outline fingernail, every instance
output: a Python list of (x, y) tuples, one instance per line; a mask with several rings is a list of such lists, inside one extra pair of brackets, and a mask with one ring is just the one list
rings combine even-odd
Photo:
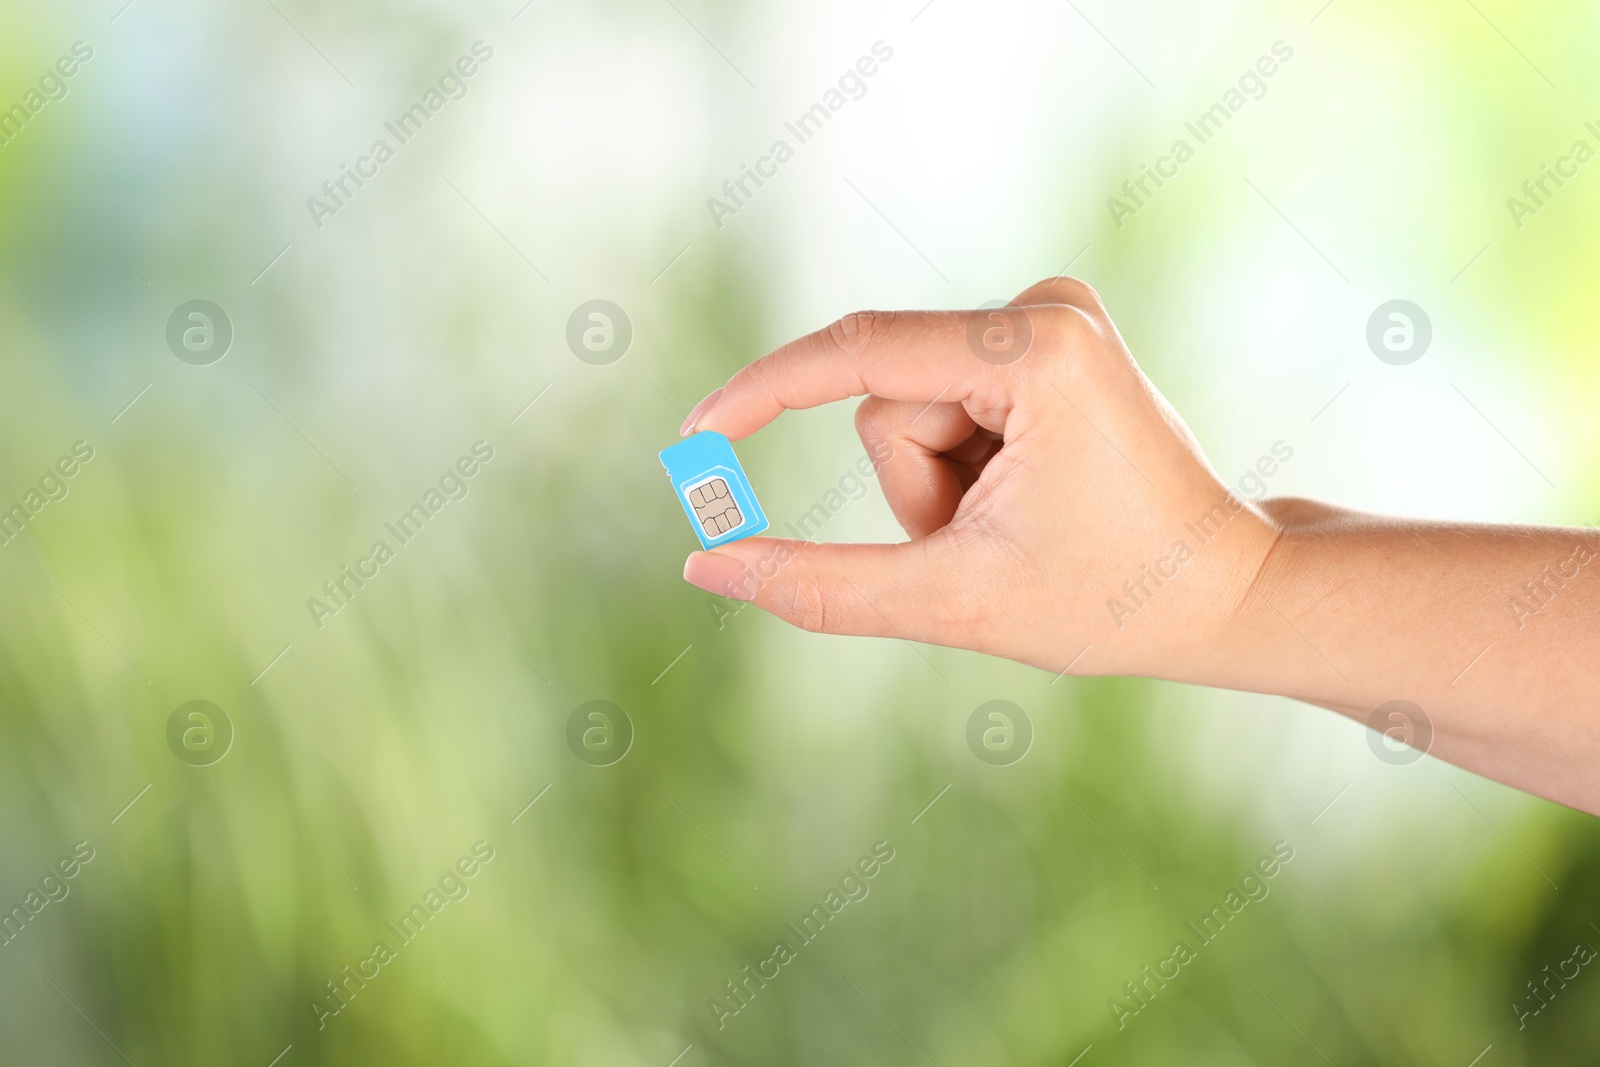
[(692, 431), (699, 419), (712, 409), (724, 391), (722, 387), (707, 396), (694, 407), (680, 428), (680, 436), (686, 436)]
[(745, 566), (737, 560), (726, 556), (704, 551), (692, 553), (686, 560), (683, 576), (687, 582), (711, 593), (737, 600), (745, 601), (754, 600), (754, 590), (747, 587)]

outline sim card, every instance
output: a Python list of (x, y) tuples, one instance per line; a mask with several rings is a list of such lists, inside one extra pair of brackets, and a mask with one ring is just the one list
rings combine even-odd
[(769, 524), (726, 436), (712, 430), (692, 435), (660, 452), (659, 457), (703, 547), (707, 549), (757, 534), (767, 529)]

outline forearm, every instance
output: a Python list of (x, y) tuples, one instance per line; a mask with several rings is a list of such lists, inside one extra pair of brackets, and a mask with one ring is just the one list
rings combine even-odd
[[(697, 407), (684, 430), (747, 437), (784, 411), (866, 394), (856, 416), (886, 499), (912, 540), (896, 545), (803, 545), (750, 538), (690, 556), (684, 576), (705, 590), (744, 598), (805, 629), (923, 641), (1003, 656), (1061, 674), (1134, 675), (1291, 696), (1370, 722), (1392, 701), (1410, 701), (1433, 730), (1420, 740), (1435, 755), (1529, 791), (1600, 815), (1600, 536), (1589, 530), (1456, 525), (1389, 520), (1287, 499), (1249, 505), (1220, 481), (1179, 417), (1142, 374), (1096, 294), (1081, 282), (1057, 276), (1030, 288), (1005, 308), (973, 312), (866, 312), (850, 315), (749, 365)], [(1254, 465), (1263, 476), (1293, 451), (1276, 445)], [(766, 580), (772, 559), (782, 560), (782, 580)]]
[(1407, 700), (1421, 707), (1433, 724), (1432, 754), (1495, 779), (1600, 815), (1600, 534), (1588, 529), (1464, 525), (1404, 521), (1340, 511), (1297, 501), (1271, 501), (1263, 509), (1282, 533), (1193, 680), (1230, 688), (1276, 693), (1334, 708), (1363, 721), (1388, 700)]

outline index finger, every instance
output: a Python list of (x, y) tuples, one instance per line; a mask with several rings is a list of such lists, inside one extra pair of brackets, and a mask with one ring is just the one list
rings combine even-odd
[(707, 411), (700, 412), (686, 431), (715, 430), (735, 440), (745, 437), (774, 420), (783, 410), (808, 408), (866, 393), (892, 400), (926, 402), (997, 401), (1009, 382), (1008, 367), (989, 364), (975, 356), (967, 341), (972, 312), (934, 311), (868, 311), (849, 314), (825, 328), (791, 342), (736, 372)]

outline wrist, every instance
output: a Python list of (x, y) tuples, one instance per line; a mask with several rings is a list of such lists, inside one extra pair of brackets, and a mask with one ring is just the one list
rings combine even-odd
[(1117, 590), (1108, 602), (1116, 634), (1090, 668), (1096, 674), (1136, 675), (1173, 681), (1217, 685), (1244, 650), (1238, 622), (1250, 612), (1254, 588), (1278, 551), (1285, 528), (1259, 507), (1230, 495), (1232, 506), (1218, 503), (1209, 510), (1189, 508), (1182, 514), (1198, 516), (1182, 523), (1172, 550)]
[(1231, 591), (1220, 599), (1205, 641), (1197, 654), (1194, 681), (1207, 685), (1251, 691), (1282, 691), (1286, 678), (1277, 677), (1291, 665), (1320, 655), (1305, 634), (1304, 616), (1309, 608), (1325, 595), (1329, 541), (1324, 535), (1344, 512), (1318, 502), (1300, 498), (1275, 498), (1258, 502), (1253, 508), (1268, 536), (1240, 558)]

